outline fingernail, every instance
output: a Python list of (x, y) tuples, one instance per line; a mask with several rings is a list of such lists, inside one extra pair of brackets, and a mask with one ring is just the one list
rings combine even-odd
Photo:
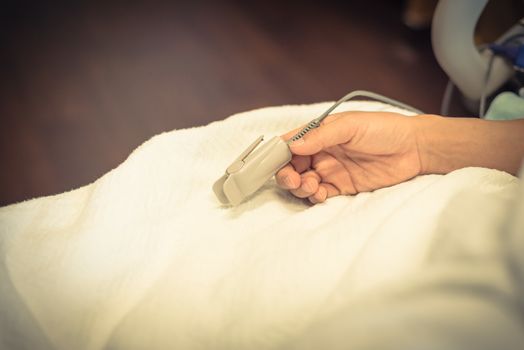
[(283, 183), (287, 186), (285, 187), (291, 188), (295, 187), (294, 186), (293, 182), (289, 176), (287, 176), (283, 178)]

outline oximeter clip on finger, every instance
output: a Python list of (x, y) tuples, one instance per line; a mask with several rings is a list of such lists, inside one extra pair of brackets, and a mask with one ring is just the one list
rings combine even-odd
[(237, 159), (227, 167), (225, 174), (216, 181), (213, 186), (213, 190), (219, 200), (222, 204), (235, 206), (239, 204), (259, 189), (272, 177), (291, 160), (292, 154), (289, 148), (289, 143), (293, 142), (301, 138), (311, 130), (318, 127), (325, 118), (337, 107), (342, 103), (358, 96), (366, 97), (390, 104), (413, 112), (418, 114), (422, 114), (422, 112), (412, 107), (397, 101), (375, 93), (364, 91), (355, 91), (348, 94), (334, 104), (321, 115), (310, 122), (287, 142), (277, 136), (262, 144), (264, 136), (259, 137), (237, 157)]
[(292, 156), (291, 152), (286, 142), (277, 136), (266, 142), (258, 148), (257, 147), (263, 140), (263, 136), (260, 136), (227, 168), (225, 174), (214, 184), (213, 189), (220, 202), (224, 204), (238, 205), (247, 197), (256, 191), (266, 183), (276, 172), (290, 161)]

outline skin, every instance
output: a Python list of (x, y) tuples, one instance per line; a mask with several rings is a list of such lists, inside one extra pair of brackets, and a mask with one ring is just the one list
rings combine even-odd
[[(516, 174), (524, 156), (524, 120), (508, 121), (488, 121), (470, 118), (450, 118), (433, 115), (421, 115), (413, 117), (407, 117), (400, 114), (385, 112), (345, 112), (332, 115), (325, 119), (319, 128), (312, 130), (300, 140), (289, 145), (293, 155), (292, 161), (276, 174), (277, 184), (299, 198), (307, 198), (314, 204), (323, 202), (328, 198), (339, 195), (350, 195), (362, 192), (367, 192), (400, 183), (422, 174), (444, 174), (463, 167), (474, 166), (493, 168)], [(290, 139), (301, 127), (282, 136), (286, 140)]]

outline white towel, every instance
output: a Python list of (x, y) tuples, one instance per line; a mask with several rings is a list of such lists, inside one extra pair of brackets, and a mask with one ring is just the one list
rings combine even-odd
[[(434, 242), (438, 219), (452, 197), (464, 189), (487, 196), (516, 190), (517, 179), (503, 172), (476, 168), (463, 169), (444, 176), (422, 176), (402, 184), (368, 193), (333, 198), (321, 205), (311, 206), (268, 183), (249, 201), (235, 208), (221, 208), (210, 187), (233, 159), (258, 135), (279, 135), (319, 115), (329, 104), (314, 105), (273, 107), (242, 113), (204, 127), (174, 131), (156, 136), (135, 150), (125, 162), (90, 185), (59, 195), (37, 199), (0, 208), (0, 344), (7, 348), (61, 349), (267, 349), (279, 347), (301, 337), (306, 329), (342, 305), (402, 283), (422, 269)], [(382, 104), (370, 102), (350, 102), (341, 106), (341, 110), (399, 110)]]

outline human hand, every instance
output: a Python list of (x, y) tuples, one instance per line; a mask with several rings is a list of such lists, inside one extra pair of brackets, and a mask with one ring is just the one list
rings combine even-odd
[[(318, 128), (312, 130), (301, 139), (291, 144), (292, 160), (276, 174), (277, 184), (299, 198), (308, 198), (313, 204), (323, 202), (329, 197), (366, 192), (400, 183), (419, 175), (421, 171), (421, 160), (418, 148), (417, 133), (417, 118), (389, 112), (342, 112), (327, 117)], [(288, 140), (298, 132), (301, 127), (282, 136), (283, 140)]]

